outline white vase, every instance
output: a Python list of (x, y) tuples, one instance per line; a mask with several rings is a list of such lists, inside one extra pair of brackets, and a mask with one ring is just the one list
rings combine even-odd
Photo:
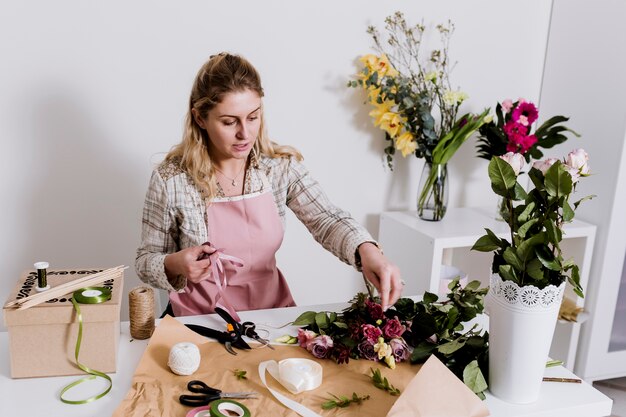
[(558, 314), (565, 287), (565, 281), (558, 287), (552, 285), (542, 289), (532, 286), (520, 287), (512, 281), (503, 281), (498, 274), (492, 274), (490, 282), (490, 288), (485, 301), (486, 307), (489, 317), (489, 391), (496, 397), (507, 402), (519, 404), (529, 404), (538, 400)]

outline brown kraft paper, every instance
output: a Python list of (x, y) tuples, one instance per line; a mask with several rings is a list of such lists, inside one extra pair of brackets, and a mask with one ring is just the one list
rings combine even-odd
[[(409, 386), (420, 366), (402, 362), (393, 370), (376, 362), (365, 360), (352, 360), (347, 364), (338, 365), (334, 361), (317, 359), (304, 349), (297, 346), (273, 346), (277, 349), (260, 348), (255, 343), (251, 351), (237, 350), (238, 356), (230, 355), (222, 345), (195, 333), (173, 318), (166, 316), (156, 329), (136, 369), (129, 392), (114, 413), (113, 417), (156, 416), (184, 417), (192, 407), (181, 405), (177, 398), (182, 394), (192, 394), (185, 389), (188, 382), (197, 379), (225, 392), (244, 391), (255, 391), (259, 393), (258, 399), (237, 399), (250, 410), (252, 416), (270, 416), (277, 417), (298, 416), (295, 412), (285, 407), (276, 400), (260, 380), (258, 373), (258, 364), (269, 359), (277, 361), (288, 358), (303, 358), (315, 360), (323, 366), (323, 382), (319, 388), (295, 395), (290, 393), (267, 373), (266, 378), (269, 386), (291, 399), (300, 403), (322, 416), (385, 416), (398, 399), (400, 414), (388, 414), (392, 416), (447, 417), (477, 417), (489, 415), (468, 411), (461, 414), (405, 414), (403, 410), (411, 409), (410, 405), (418, 400), (412, 390), (404, 392)], [(422, 396), (424, 402), (446, 405), (461, 394), (469, 394), (481, 405), (481, 401), (461, 382), (435, 358), (441, 366), (432, 370), (439, 386)], [(173, 374), (167, 364), (169, 353), (172, 346), (180, 342), (192, 342), (199, 346), (202, 360), (199, 368), (193, 375), (183, 376)], [(334, 395), (351, 397), (354, 391), (360, 396), (369, 395), (370, 399), (359, 405), (322, 411), (321, 404)], [(385, 391), (378, 389), (371, 383), (371, 368), (379, 369), (391, 384), (403, 391), (400, 397), (392, 396)], [(238, 380), (233, 373), (234, 369), (245, 370), (247, 379)], [(417, 386), (430, 385), (430, 375), (418, 381)]]

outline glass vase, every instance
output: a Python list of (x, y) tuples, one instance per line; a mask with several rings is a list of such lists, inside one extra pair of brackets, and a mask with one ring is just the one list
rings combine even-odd
[(434, 164), (425, 162), (423, 168), (419, 185), (417, 203), (417, 212), (419, 217), (424, 220), (431, 221), (438, 221), (442, 220), (446, 212), (448, 203), (448, 173), (446, 164)]

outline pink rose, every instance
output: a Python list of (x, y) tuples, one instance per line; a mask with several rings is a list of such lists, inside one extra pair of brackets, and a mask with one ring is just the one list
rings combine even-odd
[(364, 339), (357, 347), (359, 352), (363, 358), (370, 360), (377, 361), (378, 357), (377, 353), (374, 349), (374, 344), (371, 340)]
[(327, 335), (321, 335), (316, 337), (315, 337), (307, 347), (311, 354), (317, 358), (325, 358), (329, 355), (332, 350), (334, 344), (332, 338)]
[(511, 166), (514, 171), (516, 176), (521, 172), (525, 165), (525, 161), (523, 155), (519, 153), (509, 152), (505, 154), (498, 157), (505, 161)]
[(582, 175), (589, 175), (590, 169), (588, 163), (589, 158), (588, 155), (584, 149), (579, 148), (572, 151), (567, 155), (566, 161), (566, 165), (571, 168), (576, 170)]
[(513, 103), (511, 99), (505, 99), (501, 104), (501, 106), (505, 114), (510, 112), (511, 108), (513, 107)]
[(400, 362), (405, 360), (409, 358), (409, 349), (404, 339), (400, 338), (393, 338), (389, 343), (392, 350), (392, 353), (394, 357), (396, 362)]
[(305, 330), (301, 328), (299, 328), (297, 338), (298, 338), (299, 346), (303, 348), (308, 348), (309, 343), (318, 335), (314, 332), (309, 330)]
[(534, 162), (533, 164), (533, 168), (535, 168), (542, 172), (545, 176), (546, 171), (559, 159), (553, 158), (547, 158), (547, 159)]
[(365, 338), (373, 343), (375, 343), (382, 334), (382, 333), (381, 329), (377, 327), (370, 324), (363, 324), (361, 328), (362, 333)]
[(399, 337), (403, 334), (406, 329), (406, 327), (399, 321), (397, 317), (392, 319), (388, 319), (384, 326), (382, 330), (385, 337), (390, 338), (395, 338)]

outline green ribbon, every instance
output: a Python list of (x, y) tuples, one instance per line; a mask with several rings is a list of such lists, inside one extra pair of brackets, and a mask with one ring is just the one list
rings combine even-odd
[[(75, 350), (75, 354), (76, 366), (89, 375), (73, 382), (63, 388), (60, 393), (60, 399), (63, 403), (72, 404), (85, 404), (99, 399), (108, 394), (112, 387), (112, 380), (107, 374), (92, 369), (80, 363), (79, 358), (80, 347), (82, 341), (83, 323), (82, 314), (78, 303), (87, 304), (96, 304), (108, 301), (111, 297), (111, 292), (108, 288), (100, 287), (88, 287), (78, 290), (73, 293), (71, 301), (76, 312), (79, 326)], [(97, 376), (108, 380), (109, 386), (101, 393), (83, 400), (66, 400), (63, 396), (67, 391), (83, 382), (95, 379)]]

